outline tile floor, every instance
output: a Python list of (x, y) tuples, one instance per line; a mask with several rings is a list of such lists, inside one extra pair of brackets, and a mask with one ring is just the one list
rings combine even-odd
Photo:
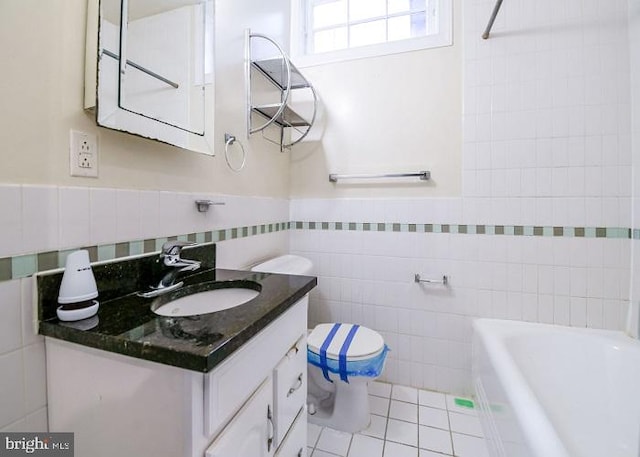
[(308, 457), (443, 457), (447, 456), (466, 457), (488, 457), (480, 424), (476, 411), (456, 405), (452, 396), (436, 392), (421, 390), (404, 386), (375, 382), (369, 385), (370, 405), (372, 414), (370, 428), (356, 434), (351, 434), (312, 424), (308, 426)]

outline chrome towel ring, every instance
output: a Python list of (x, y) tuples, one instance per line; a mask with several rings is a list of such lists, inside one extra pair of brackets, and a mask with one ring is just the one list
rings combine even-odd
[[(246, 164), (246, 152), (242, 143), (233, 135), (225, 132), (225, 159), (227, 164), (232, 171), (237, 172), (242, 170)], [(231, 145), (236, 143), (240, 146), (242, 153), (242, 162), (238, 167), (234, 167), (232, 164), (229, 156), (230, 154), (229, 150)]]

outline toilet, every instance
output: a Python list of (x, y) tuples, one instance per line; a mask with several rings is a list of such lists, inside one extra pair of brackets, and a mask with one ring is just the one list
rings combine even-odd
[[(307, 339), (307, 353), (308, 393), (307, 398), (309, 422), (334, 429), (351, 433), (361, 431), (370, 425), (370, 413), (368, 391), (368, 384), (381, 375), (388, 350), (381, 335), (373, 330), (356, 324), (344, 323), (322, 323), (309, 331)], [(310, 275), (314, 264), (308, 259), (294, 255), (284, 255), (254, 266), (251, 271), (289, 274)]]

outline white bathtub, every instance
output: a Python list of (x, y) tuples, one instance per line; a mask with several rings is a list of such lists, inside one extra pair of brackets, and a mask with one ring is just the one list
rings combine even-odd
[(473, 351), (473, 379), (480, 410), (480, 418), (491, 457), (638, 457), (640, 428), (640, 342), (619, 332), (583, 329), (559, 326), (487, 319), (479, 319), (474, 322)]

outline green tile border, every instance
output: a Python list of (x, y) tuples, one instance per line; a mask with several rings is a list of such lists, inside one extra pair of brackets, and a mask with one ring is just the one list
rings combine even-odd
[(9, 256), (9, 258), (1, 258), (0, 261), (0, 281), (4, 281), (11, 280), (13, 275), (12, 274), (12, 260)]
[(640, 229), (632, 229), (624, 227), (585, 227), (526, 225), (456, 224), (425, 224), (390, 222), (328, 222), (306, 221), (292, 221), (284, 224), (284, 230), (307, 230), (379, 232), (435, 233), (444, 233), (466, 235), (532, 236), (540, 237), (591, 238), (640, 239)]
[[(106, 261), (131, 256), (151, 253), (159, 251), (164, 243), (169, 240), (179, 240), (200, 243), (205, 243), (223, 241), (288, 230), (294, 228), (317, 228), (315, 223), (305, 223), (287, 221), (249, 226), (226, 228), (204, 232), (183, 234), (166, 237), (134, 240), (95, 246), (82, 246), (75, 249), (68, 249), (57, 251), (48, 251), (0, 258), (0, 282), (27, 277), (37, 272), (64, 267), (67, 255), (78, 249), (88, 249), (91, 261)], [(342, 223), (327, 223), (327, 228), (333, 230), (342, 228)]]
[[(466, 224), (448, 224), (388, 222), (302, 221), (287, 221), (221, 229), (156, 238), (135, 240), (95, 246), (84, 246), (77, 249), (88, 249), (91, 261), (101, 261), (157, 252), (167, 240), (180, 240), (201, 243), (218, 242), (289, 230), (359, 231), (386, 232), (393, 233), (471, 235), (558, 237), (566, 237), (640, 240), (640, 229), (635, 229), (620, 227), (584, 227)], [(76, 249), (66, 249), (58, 251), (48, 251), (0, 258), (0, 282), (27, 277), (37, 272), (63, 267), (68, 254)]]
[(640, 229), (633, 229), (621, 227), (587, 227), (553, 226), (498, 225), (484, 224), (475, 225), (471, 224), (437, 224), (427, 223), (423, 224), (409, 223), (368, 222), (364, 223), (350, 222), (327, 222), (293, 221), (288, 224), (290, 229), (301, 230), (338, 230), (361, 231), (394, 232), (423, 233), (467, 234), (510, 236), (561, 237), (603, 238), (618, 239), (640, 239)]

